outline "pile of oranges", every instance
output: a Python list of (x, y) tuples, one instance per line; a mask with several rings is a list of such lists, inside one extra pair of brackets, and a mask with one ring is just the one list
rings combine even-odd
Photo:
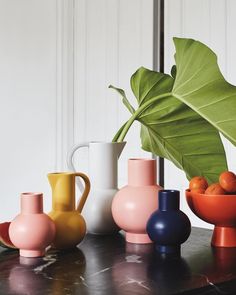
[(221, 195), (236, 194), (236, 176), (233, 172), (228, 171), (222, 172), (219, 177), (219, 181), (218, 183), (214, 183), (208, 186), (208, 182), (207, 181), (204, 177), (200, 176), (193, 177), (190, 181), (189, 185), (189, 189), (193, 192), (209, 195)]

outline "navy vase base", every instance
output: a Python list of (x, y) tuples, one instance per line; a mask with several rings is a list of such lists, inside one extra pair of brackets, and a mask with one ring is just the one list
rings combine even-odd
[(157, 252), (161, 254), (172, 255), (180, 256), (181, 254), (181, 245), (155, 245), (155, 248)]

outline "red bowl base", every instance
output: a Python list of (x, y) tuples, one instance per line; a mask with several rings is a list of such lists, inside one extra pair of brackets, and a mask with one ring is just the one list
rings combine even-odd
[(213, 233), (211, 244), (212, 246), (217, 247), (236, 247), (236, 228), (234, 227), (225, 227), (215, 226)]

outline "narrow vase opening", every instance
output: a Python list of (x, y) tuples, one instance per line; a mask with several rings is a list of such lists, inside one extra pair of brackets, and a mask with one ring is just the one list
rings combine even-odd
[(179, 206), (180, 192), (177, 190), (160, 190), (158, 195), (159, 203), (159, 210), (163, 211), (172, 210), (179, 210)]
[(38, 214), (43, 213), (43, 194), (41, 193), (30, 192), (26, 192), (21, 194), (21, 212), (24, 214)]
[(132, 186), (146, 186), (155, 185), (156, 183), (156, 160), (154, 159), (134, 158), (128, 160), (128, 184)]

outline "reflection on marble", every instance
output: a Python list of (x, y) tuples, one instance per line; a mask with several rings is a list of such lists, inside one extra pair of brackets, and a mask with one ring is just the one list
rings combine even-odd
[(27, 258), (19, 257), (16, 251), (12, 252), (0, 249), (0, 294), (6, 295), (10, 294), (49, 295), (68, 295), (77, 294), (94, 295), (159, 294), (163, 295), (174, 294), (236, 294), (236, 248), (210, 248), (211, 231), (193, 228), (190, 239), (182, 247), (182, 256), (161, 256), (156, 253), (152, 244), (141, 245), (126, 243), (122, 234), (111, 236), (97, 236), (87, 235), (80, 247), (73, 250), (61, 252), (50, 250), (45, 258)]
[(15, 263), (10, 270), (8, 279), (9, 289), (17, 294), (33, 294), (34, 290), (39, 290), (44, 283), (44, 281), (42, 277), (41, 276), (37, 276), (32, 272), (32, 268), (36, 267), (41, 265), (43, 261), (39, 258), (31, 258), (33, 259), (26, 258), (22, 259), (22, 257), (17, 258), (15, 259)]
[[(1, 288), (0, 294), (53, 294), (51, 295), (60, 294), (75, 294), (77, 288), (76, 285), (79, 284), (83, 285), (83, 279), (77, 274), (83, 275), (85, 270), (86, 263), (85, 262), (85, 257), (82, 251), (76, 248), (69, 252), (60, 252), (52, 251), (43, 258), (27, 258), (18, 256), (17, 252), (6, 255), (12, 257), (5, 261), (7, 267), (2, 270), (6, 274), (5, 278), (0, 275), (3, 288)], [(2, 268), (2, 263), (0, 263), (0, 267)], [(1, 255), (5, 255), (4, 251)]]

